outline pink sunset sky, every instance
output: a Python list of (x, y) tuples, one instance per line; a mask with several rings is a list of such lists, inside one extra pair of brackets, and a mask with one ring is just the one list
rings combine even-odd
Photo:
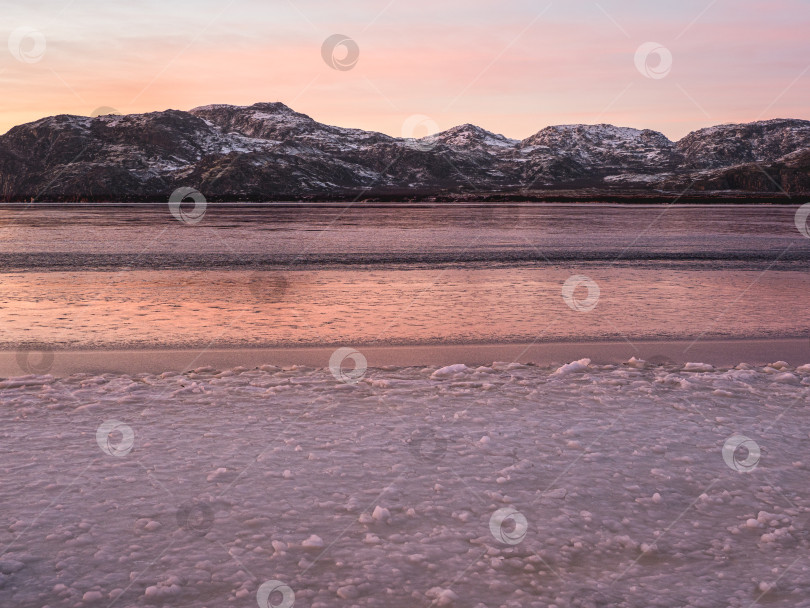
[[(352, 0), (341, 2), (321, 0), (194, 0), (115, 3), (92, 0), (30, 0), (3, 8), (2, 45), (0, 133), (17, 124), (60, 113), (88, 115), (101, 106), (134, 113), (219, 103), (246, 105), (261, 101), (280, 101), (325, 123), (403, 135), (403, 125), (414, 114), (426, 115), (441, 130), (469, 122), (514, 138), (524, 138), (550, 124), (605, 123), (659, 130), (674, 140), (697, 128), (716, 124), (784, 117), (810, 119), (810, 4), (805, 0), (687, 0), (664, 2), (633, 0), (568, 1)], [(359, 60), (350, 70), (333, 70), (322, 57), (322, 42), (337, 32), (352, 38), (359, 48)], [(671, 55), (671, 67), (654, 52), (637, 66), (636, 50), (653, 41)]]

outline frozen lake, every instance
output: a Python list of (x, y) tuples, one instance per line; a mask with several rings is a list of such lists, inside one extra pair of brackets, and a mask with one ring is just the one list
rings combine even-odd
[[(810, 396), (810, 322), (806, 313), (810, 243), (794, 226), (795, 207), (619, 207), (584, 205), (532, 205), (512, 207), (341, 208), (334, 206), (212, 207), (192, 226), (155, 207), (0, 209), (0, 347), (13, 372), (0, 379), (0, 605), (27, 608), (216, 607), (518, 607), (593, 608), (810, 606), (810, 515), (806, 412)], [(266, 352), (297, 352), (289, 346), (308, 346), (311, 367), (256, 360)], [(656, 349), (663, 339), (680, 358), (745, 343), (722, 354), (724, 368), (699, 359), (669, 360)], [(439, 348), (452, 366), (428, 358), (409, 368), (395, 359), (398, 351), (417, 358)], [(515, 358), (468, 367), (472, 357), (515, 348)], [(652, 353), (648, 362), (611, 355), (615, 351)], [(217, 368), (194, 362), (219, 348)], [(787, 351), (767, 362), (742, 353)], [(147, 360), (148, 374), (125, 367), (138, 358)], [(543, 365), (527, 364), (526, 352), (543, 352)], [(593, 349), (550, 366), (558, 354)], [(107, 357), (116, 373), (98, 372)], [(253, 365), (236, 366), (248, 351)]]
[[(586, 205), (527, 205), (492, 209), (479, 207), (368, 208), (317, 206), (246, 208), (229, 206), (209, 208), (198, 224), (184, 225), (162, 207), (0, 209), (0, 327), (0, 341), (8, 350), (21, 343), (42, 343), (53, 349), (225, 347), (336, 344), (411, 344), (807, 336), (810, 328), (803, 301), (810, 288), (810, 242), (794, 226), (795, 207), (621, 207)], [(566, 280), (587, 278), (598, 288), (593, 305), (576, 306), (589, 298), (587, 283), (574, 281), (568, 303), (561, 297)]]

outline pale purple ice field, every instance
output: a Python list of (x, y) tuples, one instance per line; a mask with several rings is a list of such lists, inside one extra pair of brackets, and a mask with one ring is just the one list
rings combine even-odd
[(599, 367), (584, 359), (555, 369), (516, 364), (371, 369), (341, 374), (314, 368), (202, 369), (182, 374), (27, 376), (0, 381), (0, 437), (2, 509), (0, 537), (0, 605), (22, 607), (257, 606), (257, 595), (271, 606), (651, 607), (810, 606), (810, 458), (806, 420), (810, 385), (810, 366), (797, 362), (718, 369), (702, 364), (660, 366), (638, 361)]

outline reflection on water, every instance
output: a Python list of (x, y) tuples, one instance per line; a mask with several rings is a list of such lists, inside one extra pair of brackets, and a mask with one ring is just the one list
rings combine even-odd
[(0, 208), (0, 266), (8, 269), (37, 268), (188, 268), (233, 267), (302, 264), (373, 264), (483, 262), (536, 262), (583, 260), (740, 260), (771, 261), (810, 260), (810, 240), (799, 235), (794, 224), (795, 207), (742, 206), (632, 207), (585, 205), (532, 205), (491, 208), (454, 206), (425, 208), (379, 207), (210, 207), (202, 222), (191, 227), (175, 220), (166, 207), (65, 209), (55, 208), (28, 210)]
[(276, 272), (252, 271), (164, 271), (15, 273), (2, 275), (5, 292), (0, 300), (0, 322), (6, 347), (35, 340), (58, 347), (139, 346), (253, 346), (277, 344), (335, 344), (532, 341), (623, 338), (792, 336), (807, 335), (810, 323), (801, 305), (810, 289), (810, 274), (796, 271), (694, 271), (617, 268), (601, 265), (576, 267), (600, 285), (600, 297), (594, 310), (579, 313), (565, 304), (560, 289), (572, 272), (564, 267), (478, 269), (451, 268), (427, 270), (331, 270)]
[[(0, 342), (8, 348), (39, 341), (56, 347), (243, 346), (255, 345), (539, 341), (626, 338), (803, 336), (810, 328), (803, 304), (809, 285), (810, 241), (795, 231), (793, 207), (621, 207), (586, 205), (526, 205), (500, 208), (462, 207), (211, 207), (201, 223), (190, 227), (175, 221), (164, 207), (0, 209)], [(560, 290), (571, 275), (585, 275), (598, 283), (599, 300), (594, 310), (579, 312), (566, 305)]]

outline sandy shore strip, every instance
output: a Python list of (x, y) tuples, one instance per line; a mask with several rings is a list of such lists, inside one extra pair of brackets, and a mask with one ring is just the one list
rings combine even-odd
[[(356, 348), (366, 359), (369, 367), (444, 365), (459, 363), (470, 365), (487, 365), (496, 361), (527, 363), (548, 366), (588, 358), (597, 364), (620, 363), (635, 357), (652, 363), (671, 364), (698, 362), (719, 366), (733, 366), (739, 363), (766, 364), (781, 360), (797, 366), (810, 362), (810, 340), (806, 338), (707, 340), (616, 342), (569, 342), (565, 343), (377, 346), (360, 346)], [(27, 373), (49, 373), (59, 377), (78, 373), (160, 373), (166, 371), (181, 372), (208, 366), (222, 370), (240, 366), (250, 368), (266, 365), (286, 366), (297, 365), (318, 368), (326, 368), (336, 347), (299, 347), (234, 349), (49, 351), (43, 352), (32, 351), (0, 352), (0, 377), (12, 377)]]

